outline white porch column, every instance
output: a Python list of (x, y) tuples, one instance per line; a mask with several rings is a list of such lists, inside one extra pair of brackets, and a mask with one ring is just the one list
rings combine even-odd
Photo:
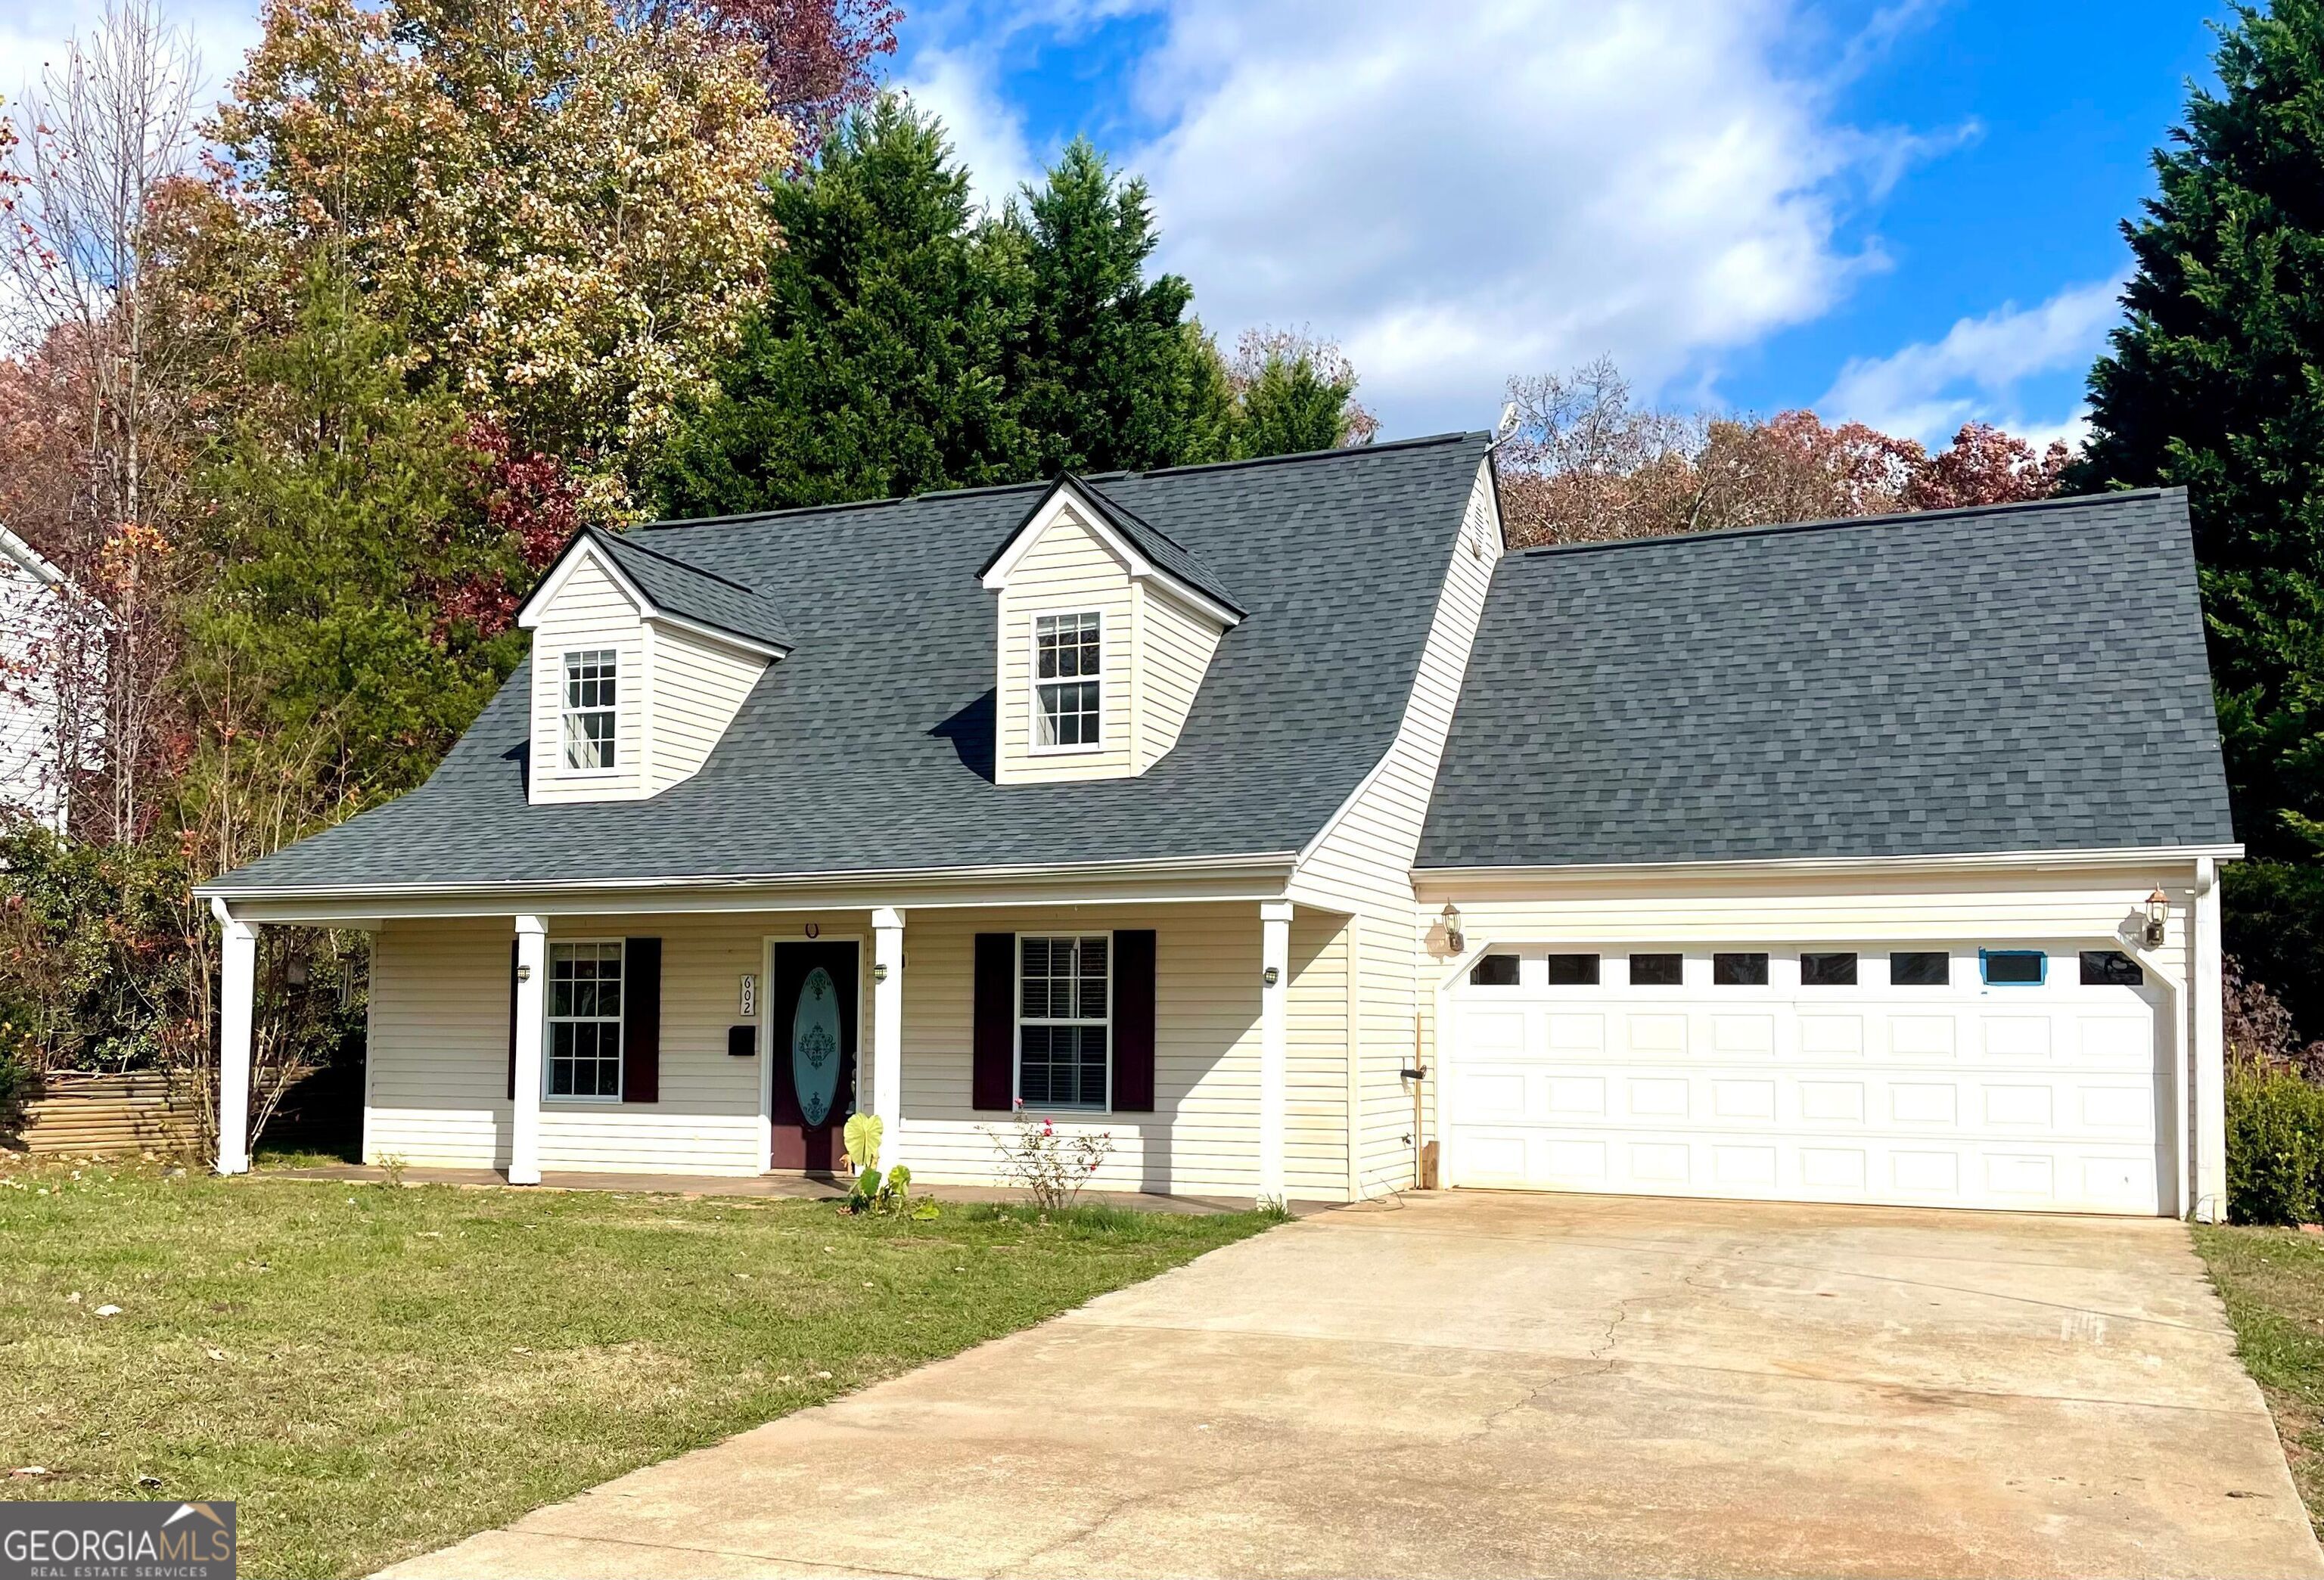
[(1286, 1201), (1286, 1141), (1287, 1124), (1287, 1050), (1288, 931), (1294, 907), (1289, 901), (1261, 902), (1261, 997), (1259, 1079), (1259, 1199), (1279, 1205)]
[(2190, 924), (2190, 989), (2194, 1070), (2195, 1217), (2203, 1222), (2222, 1222), (2227, 1218), (2224, 1094), (2224, 1028), (2220, 900), (2215, 861), (2199, 859)]
[(872, 911), (873, 946), (872, 1113), (881, 1121), (883, 1135), (878, 1166), (885, 1170), (902, 1161), (901, 1045), (905, 913), (896, 908), (880, 907)]
[(217, 1136), (217, 1172), (224, 1176), (249, 1171), (247, 1146), (255, 967), (256, 931), (252, 925), (234, 918), (223, 900), (213, 899), (213, 910), (221, 928)]
[(512, 1185), (540, 1184), (540, 1130), (548, 969), (545, 918), (521, 914), (513, 919), (518, 956), (514, 1020), (513, 1107), (508, 1179)]

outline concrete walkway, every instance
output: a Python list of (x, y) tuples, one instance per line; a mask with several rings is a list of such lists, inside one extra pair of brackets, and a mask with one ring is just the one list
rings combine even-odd
[(1282, 1227), (1038, 1327), (659, 1465), (387, 1572), (399, 1577), (776, 1575), (861, 1572), (918, 1575), (2324, 1575), (2271, 1424), (2182, 1227), (2165, 1222), (1455, 1193), (1330, 1213)]

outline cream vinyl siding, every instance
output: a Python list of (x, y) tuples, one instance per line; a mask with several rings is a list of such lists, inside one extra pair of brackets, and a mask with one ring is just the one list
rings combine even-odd
[[(2191, 980), (2195, 961), (2188, 914), (2194, 897), (2191, 863), (2160, 859), (2113, 869), (2051, 871), (2013, 868), (1801, 873), (1780, 876), (1609, 873), (1533, 880), (1496, 879), (1465, 883), (1418, 874), (1415, 926), (1432, 928), (1447, 899), (1458, 904), (1465, 942), (1471, 950), (1503, 942), (1618, 947), (1903, 946), (1914, 942), (2050, 949), (2052, 972), (2079, 970), (2074, 947), (2106, 947), (2160, 886), (2172, 906), (2163, 946), (2151, 952), (2184, 983)], [(1452, 969), (1437, 935), (1426, 963), (1422, 1007), (1433, 1061), (1448, 1052), (1434, 1045), (1435, 988)], [(2193, 1039), (2181, 1036), (2182, 1090), (2192, 1091)], [(2180, 1157), (2190, 1156), (2191, 1136), (2180, 1136)]]
[(1492, 573), (1501, 551), (1501, 530), (1489, 469), (1480, 465), (1398, 732), (1386, 757), (1303, 859), (1288, 888), (1294, 901), (1346, 913), (1354, 919), (1358, 961), (1360, 1129), (1358, 1158), (1361, 1194), (1375, 1194), (1412, 1185), (1412, 1095), (1398, 1073), (1412, 1060), (1424, 997), (1419, 979), (1425, 962), (1425, 923), (1416, 909), (1410, 870)]
[[(592, 556), (582, 556), (532, 630), (532, 650), (530, 799), (534, 803), (636, 798), (650, 793), (643, 766), (650, 690), (646, 684), (648, 638), (638, 607)], [(611, 773), (577, 774), (564, 767), (562, 732), (564, 656), (567, 651), (610, 649), (617, 653), (615, 767)]]
[(1224, 630), (1216, 621), (1149, 583), (1138, 585), (1136, 661), (1137, 771), (1143, 772), (1168, 752), (1176, 743)]
[[(1255, 905), (909, 912), (905, 934), (902, 1144), (917, 1182), (964, 1184), (1002, 1183), (993, 1134), (1010, 1130), (1010, 1116), (972, 1107), (974, 937), (984, 932), (1061, 933), (1148, 927), (1157, 936), (1156, 1107), (1151, 1114), (1052, 1115), (1061, 1133), (1106, 1132), (1114, 1147), (1093, 1189), (1249, 1197), (1257, 1191), (1260, 924)], [(1344, 1036), (1344, 980), (1331, 963), (1339, 957), (1335, 918), (1301, 915), (1293, 923), (1289, 1001), (1291, 1087), (1286, 1143), (1289, 1193), (1305, 1199), (1344, 1198), (1344, 1067), (1336, 1052)]]
[(658, 624), (653, 633), (650, 684), (653, 740), (649, 772), (651, 792), (658, 793), (694, 776), (701, 767), (767, 667), (766, 658)]
[[(1136, 671), (1132, 584), (1126, 568), (1071, 510), (1061, 510), (1024, 553), (998, 597), (998, 633), (996, 779), (1002, 784), (1126, 776), (1135, 771), (1131, 680)], [(1101, 745), (1096, 750), (1038, 750), (1034, 744), (1035, 629), (1038, 616), (1094, 612), (1102, 618)]]
[[(1157, 932), (1156, 1112), (1059, 1118), (1060, 1127), (1107, 1130), (1117, 1145), (1099, 1188), (1233, 1195), (1256, 1193), (1259, 925), (1256, 905), (908, 911), (906, 929), (903, 1156), (925, 1181), (1005, 1184), (988, 1132), (1009, 1116), (971, 1108), (973, 937), (980, 932), (1067, 932), (1145, 927)], [(724, 1051), (743, 971), (762, 972), (765, 942), (802, 940), (807, 917), (790, 914), (556, 917), (549, 940), (658, 936), (663, 940), (661, 1100), (650, 1105), (542, 1101), (543, 1171), (748, 1174), (761, 1168), (761, 1058), (733, 1059)], [(364, 1155), (421, 1166), (484, 1168), (506, 1164), (511, 1107), (506, 1094), (511, 919), (392, 922), (375, 938), (369, 1037)], [(1304, 911), (1292, 923), (1287, 1153), (1289, 1192), (1299, 1199), (1342, 1199), (1346, 1182), (1345, 936), (1337, 917)], [(870, 937), (867, 914), (835, 912), (812, 918), (824, 941)], [(874, 1019), (868, 975), (862, 978), (859, 1059), (868, 1066)]]
[[(771, 930), (798, 927), (792, 918), (665, 915), (553, 919), (549, 940), (659, 936), (663, 942), (659, 1101), (650, 1105), (542, 1101), (540, 1150), (543, 1171), (752, 1174), (761, 1168), (760, 1061), (726, 1055), (726, 1028), (736, 1022), (740, 974), (760, 971), (761, 940)], [(392, 922), (375, 938), (370, 1021), (364, 1149), (368, 1161), (394, 1156), (416, 1166), (491, 1167), (507, 1163), (511, 1105), (506, 1095), (512, 919)]]

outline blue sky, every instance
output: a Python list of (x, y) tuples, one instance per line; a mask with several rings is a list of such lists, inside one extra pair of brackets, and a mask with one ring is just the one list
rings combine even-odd
[(2042, 436), (2071, 431), (2127, 256), (2116, 226), (2152, 187), (2147, 153), (2179, 116), (2188, 77), (2209, 78), (2211, 5), (1915, 0), (1881, 5), (1752, 0), (1509, 0), (1446, 8), (1348, 0), (946, 0), (908, 16), (895, 77), (947, 118), (986, 191), (1003, 191), (1080, 132), (1153, 180), (1167, 262), (1191, 276), (1204, 319), (1226, 335), (1251, 323), (1305, 324), (1349, 345), (1390, 435), (1489, 423), (1505, 379), (1611, 354), (1653, 399), (1766, 411), (1801, 404), (1934, 439), (1973, 417)]
[[(2102, 343), (2126, 257), (2116, 226), (2152, 185), (2146, 155), (2179, 115), (2188, 77), (2209, 78), (2207, 20), (2225, 8), (2188, 0), (1464, 0), (1457, 7), (1388, 0), (909, 0), (892, 78), (946, 119), (984, 194), (1004, 195), (1081, 132), (1153, 184), (1166, 264), (1190, 276), (1204, 321), (1229, 341), (1245, 326), (1306, 326), (1347, 345), (1389, 436), (1490, 424), (1507, 379), (1613, 355), (1642, 394), (1668, 403), (1767, 411), (1801, 405), (1934, 440), (1974, 417), (2042, 436), (2075, 430), (2086, 367)], [(0, 93), (12, 90), (94, 13), (98, 0), (19, 0), (0, 9)], [(255, 0), (171, 0), (221, 82), (256, 33)]]

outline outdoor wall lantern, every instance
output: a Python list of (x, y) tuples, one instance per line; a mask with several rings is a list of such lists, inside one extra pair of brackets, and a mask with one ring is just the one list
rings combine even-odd
[(1263, 968), (1262, 978), (1264, 986), (1270, 988), (1276, 986), (1279, 978), (1279, 969), (1270, 965)]
[(875, 963), (872, 968), (872, 978), (875, 983), (884, 983), (888, 978), (890, 968), (885, 963)]
[(1451, 954), (1460, 954), (1465, 947), (1465, 941), (1462, 931), (1462, 919), (1455, 905), (1448, 901), (1439, 917), (1444, 932), (1447, 952)]
[(2169, 911), (2169, 898), (2158, 886), (2146, 899), (2144, 940), (2148, 948), (2159, 947), (2163, 943)]
[(530, 981), (532, 973), (530, 964), (520, 964), (517, 969), (517, 978), (520, 982)]

